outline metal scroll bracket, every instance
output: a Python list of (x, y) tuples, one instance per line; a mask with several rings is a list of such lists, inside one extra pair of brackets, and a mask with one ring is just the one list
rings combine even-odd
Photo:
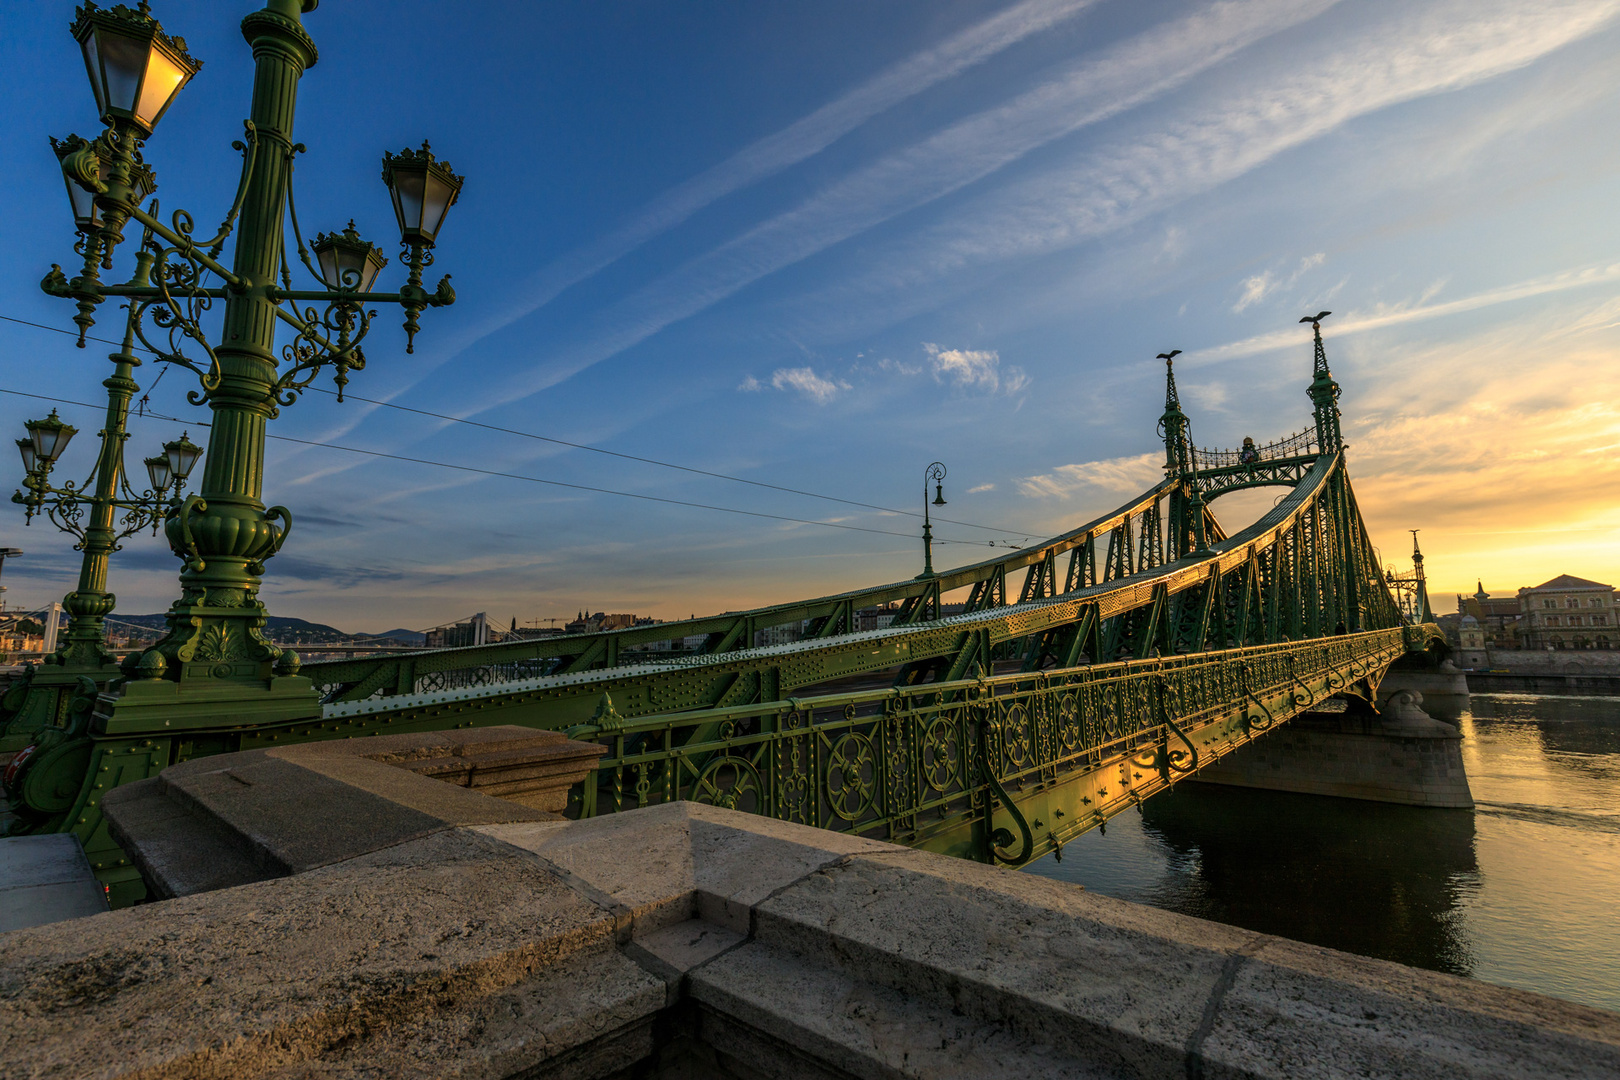
[[(986, 848), (989, 855), (987, 862), (997, 861), (1017, 866), (1028, 862), (1034, 853), (1033, 834), (1028, 822), (1016, 804), (998, 780), (992, 767), (987, 726), (981, 715), (979, 725), (981, 766), (992, 797), (987, 797), (984, 803)], [(994, 823), (995, 799), (1000, 800), (1014, 820), (1020, 833), (1021, 849), (1014, 855), (1004, 854), (1003, 849), (1013, 842), (1013, 834), (1004, 827), (996, 827)]]
[(205, 513), (208, 507), (206, 501), (195, 493), (187, 496), (176, 512), (180, 533), (181, 544), (178, 554), (185, 559), (187, 569), (199, 574), (207, 567), (201, 556), (191, 530), (190, 520), (193, 513)]

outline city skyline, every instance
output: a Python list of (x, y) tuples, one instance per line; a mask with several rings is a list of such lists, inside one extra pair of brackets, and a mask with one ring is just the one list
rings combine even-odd
[[(1406, 565), (1410, 528), (1421, 528), (1433, 596), (1514, 589), (1562, 574), (1620, 580), (1612, 504), (1613, 358), (1620, 321), (1614, 146), (1590, 133), (1614, 130), (1618, 2), (1362, 4), (1285, 0), (1200, 4), (1029, 0), (1017, 4), (626, 7), (489, 5), (448, 24), (422, 3), (383, 32), (337, 4), (310, 14), (323, 57), (305, 80), (298, 209), (308, 231), (340, 227), (332, 208), (366, 206), (365, 236), (387, 237), (389, 208), (360, 126), (402, 146), (423, 132), (469, 182), (437, 251), (461, 298), (426, 327), (410, 357), (392, 326), (378, 332), (352, 396), (910, 512), (927, 462), (948, 462), (945, 516), (1012, 532), (939, 525), (936, 566), (975, 561), (986, 537), (1041, 539), (1103, 512), (1156, 478), (1163, 371), (1152, 355), (1173, 346), (1196, 442), (1222, 446), (1283, 436), (1308, 425), (1309, 310), (1334, 309), (1324, 324), (1359, 501), (1387, 561)], [(485, 609), (503, 621), (591, 608), (678, 618), (908, 577), (921, 567), (916, 519), (761, 489), (313, 393), (274, 424), (275, 434), (392, 455), (393, 459), (283, 442), (271, 447), (266, 495), (295, 513), (294, 539), (270, 565), (264, 596), (272, 612), (364, 631), (435, 624)], [(96, 127), (64, 24), (72, 5), (42, 4), (12, 18), (7, 84), (26, 119), (7, 132), (21, 203), (2, 316), (67, 328), (71, 307), (38, 292), (43, 271), (70, 256), (71, 224), (47, 136)], [(218, 5), (176, 2), (155, 11), (207, 63), (147, 147), (166, 215), (184, 205), (204, 228), (229, 198), (248, 52)], [(4, 322), (10, 389), (95, 403), (108, 347)], [(2, 538), (30, 553), (6, 573), (12, 603), (59, 598), (78, 557), (49, 526), (23, 530), (18, 510)], [(174, 596), (176, 562), (159, 540), (135, 538), (114, 558), (111, 583), (123, 613), (158, 612)], [(137, 372), (155, 410), (181, 422), (133, 421), (129, 460), (208, 418), (150, 364)], [(398, 461), (413, 458), (862, 529), (853, 531), (594, 494)], [(396, 70), (444, 71), (381, 101), (364, 93)], [(54, 403), (0, 394), (0, 421), (16, 428)], [(63, 468), (88, 467), (94, 412), (61, 408), (83, 431)]]

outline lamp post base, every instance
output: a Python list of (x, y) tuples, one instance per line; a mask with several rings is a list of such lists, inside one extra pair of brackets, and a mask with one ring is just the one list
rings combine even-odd
[(285, 674), (254, 684), (208, 682), (202, 686), (161, 679), (128, 679), (97, 696), (88, 726), (38, 747), (15, 781), (13, 795), (18, 819), (8, 831), (18, 833), (70, 831), (78, 835), (98, 879), (108, 886), (113, 907), (126, 906), (144, 895), (139, 876), (107, 830), (99, 799), (115, 787), (153, 776), (173, 764), (195, 757), (238, 750), (243, 729), (263, 730), (278, 724), (319, 718), (320, 697), (310, 678)]
[(117, 663), (110, 661), (102, 666), (42, 664), (12, 686), (0, 702), (0, 762), (33, 743), (41, 731), (66, 726), (69, 706), (75, 693), (82, 691), (81, 678), (89, 678), (98, 690), (122, 675)]
[(299, 675), (277, 675), (259, 684), (223, 683), (216, 680), (196, 680), (201, 686), (167, 679), (131, 679), (98, 698), (93, 724), (97, 733), (109, 736), (166, 735), (188, 732), (235, 736), (236, 730), (320, 717), (319, 695), (310, 679)]

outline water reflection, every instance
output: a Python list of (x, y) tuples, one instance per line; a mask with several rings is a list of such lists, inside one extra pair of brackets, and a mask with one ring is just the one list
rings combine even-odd
[(1103, 844), (1125, 839), (1120, 833), (1139, 832), (1143, 849), (1162, 847), (1167, 865), (1157, 880), (1131, 880), (1143, 867), (1118, 866), (1114, 875), (1097, 875), (1087, 855), (1071, 844), (1063, 864), (1041, 865), (1037, 872), (1083, 881), (1091, 888), (1188, 914), (1362, 954), (1464, 975), (1472, 973), (1472, 957), (1460, 927), (1459, 908), (1464, 894), (1478, 885), (1472, 812), (1438, 811), (1315, 796), (1188, 784), (1146, 802), (1140, 814), (1118, 819)]
[(1547, 993), (1620, 1011), (1620, 936), (1614, 897), (1620, 894), (1620, 697), (1477, 696), (1462, 722), (1465, 758), (1477, 811), (1435, 810), (1204, 785), (1184, 785), (1111, 822), (1106, 836), (1093, 832), (1067, 846), (1062, 864), (1046, 858), (1029, 869), (1036, 874), (1080, 882), (1092, 890), (1267, 933)]

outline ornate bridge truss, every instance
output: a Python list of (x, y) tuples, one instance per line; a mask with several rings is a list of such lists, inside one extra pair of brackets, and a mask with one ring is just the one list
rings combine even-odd
[[(674, 799), (697, 799), (976, 857), (1023, 864), (1330, 696), (1377, 699), (1377, 682), (1400, 657), (1441, 646), (1438, 629), (1405, 618), (1379, 568), (1352, 490), (1339, 433), (1337, 391), (1316, 331), (1315, 430), (1238, 452), (1194, 448), (1170, 368), (1161, 426), (1166, 479), (1112, 512), (1035, 546), (938, 575), (749, 611), (628, 629), (309, 665), (303, 669), (326, 693), (320, 715), (289, 721), (223, 724), (198, 717), (162, 733), (121, 729), (115, 716), (91, 732), (88, 708), (79, 708), (57, 761), (29, 770), (21, 800), (40, 828), (77, 830), (103, 871), (120, 861), (96, 808), (102, 791), (194, 756), (311, 740), (510, 723), (556, 729), (609, 744), (595, 778), (576, 791), (571, 812), (589, 815)], [(1229, 536), (1207, 506), (1219, 494), (1260, 485), (1289, 489), (1267, 515)], [(883, 627), (861, 630), (861, 612), (877, 608), (893, 617)], [(774, 627), (798, 628), (799, 640), (764, 645)]]

